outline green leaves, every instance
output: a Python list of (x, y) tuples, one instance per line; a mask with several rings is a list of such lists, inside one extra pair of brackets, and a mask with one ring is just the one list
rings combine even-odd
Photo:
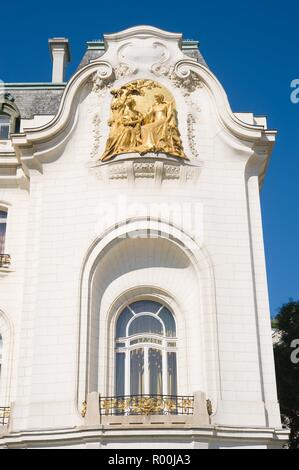
[(274, 346), (274, 352), (277, 381), (278, 394), (283, 422), (289, 426), (291, 431), (290, 438), (289, 447), (295, 449), (299, 449), (299, 362), (293, 359), (299, 356), (294, 354), (294, 340), (299, 339), (299, 301), (295, 301), (291, 299), (288, 303), (284, 304), (280, 309), (278, 314), (272, 322), (272, 327), (278, 330), (281, 334), (280, 340)]

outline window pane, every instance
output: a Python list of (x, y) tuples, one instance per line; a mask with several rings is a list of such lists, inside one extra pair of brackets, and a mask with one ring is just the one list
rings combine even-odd
[(3, 114), (1, 114), (0, 117), (0, 125), (3, 124), (9, 124), (10, 122), (10, 116)]
[(147, 315), (143, 315), (133, 320), (129, 328), (129, 335), (144, 333), (164, 334), (163, 333), (163, 329), (162, 325), (159, 320), (151, 316)]
[(167, 373), (168, 379), (168, 394), (171, 395), (177, 395), (177, 370), (176, 353), (174, 352), (171, 352), (167, 353), (167, 361), (168, 375)]
[(5, 115), (0, 115), (0, 140), (7, 140), (9, 137), (10, 119), (10, 117)]
[(143, 349), (137, 349), (130, 352), (130, 395), (140, 395), (144, 393), (144, 353)]
[(159, 316), (163, 322), (165, 326), (166, 334), (166, 336), (171, 337), (175, 337), (176, 335), (176, 330), (175, 321), (172, 314), (171, 313), (166, 307), (163, 307), (163, 308), (159, 314)]
[(7, 211), (0, 210), (0, 219), (6, 219), (7, 217)]
[(161, 306), (162, 305), (157, 302), (156, 302), (149, 300), (141, 300), (143, 301), (138, 301), (131, 304), (130, 303), (130, 307), (136, 314), (145, 312), (150, 313), (157, 313), (157, 312)]
[(133, 316), (131, 312), (130, 312), (128, 308), (125, 308), (118, 318), (116, 328), (116, 338), (123, 337), (127, 336), (126, 335), (126, 327), (128, 322)]
[(8, 140), (9, 136), (9, 126), (5, 125), (0, 125), (0, 140)]
[(6, 223), (0, 223), (0, 254), (4, 254), (5, 244), (6, 225)]
[(155, 395), (163, 395), (162, 376), (162, 354), (161, 350), (149, 348), (149, 384), (150, 394)]
[(116, 396), (123, 396), (124, 394), (124, 390), (125, 372), (124, 374), (125, 368), (125, 353), (116, 353)]

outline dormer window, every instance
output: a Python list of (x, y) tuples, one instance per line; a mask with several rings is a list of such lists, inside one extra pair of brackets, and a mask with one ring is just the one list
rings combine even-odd
[(0, 140), (6, 140), (10, 139), (10, 134), (14, 133), (18, 133), (20, 130), (20, 120), (21, 118), (20, 113), (14, 101), (14, 97), (8, 93), (4, 93), (6, 94), (0, 96)]
[(10, 124), (11, 120), (10, 116), (3, 114), (1, 115), (0, 116), (0, 140), (5, 140), (9, 139), (10, 129)]

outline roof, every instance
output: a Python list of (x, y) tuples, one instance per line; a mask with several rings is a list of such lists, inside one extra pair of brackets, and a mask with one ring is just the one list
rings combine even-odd
[(49, 83), (8, 83), (4, 85), (5, 89), (5, 93), (9, 93), (12, 97), (14, 102), (20, 113), (21, 119), (32, 119), (34, 115), (54, 115), (57, 113), (63, 92), (66, 84), (60, 84), (60, 85)]

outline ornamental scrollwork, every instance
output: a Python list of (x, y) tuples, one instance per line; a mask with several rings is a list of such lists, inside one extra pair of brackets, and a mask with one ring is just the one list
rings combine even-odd
[(151, 69), (152, 73), (153, 73), (157, 76), (163, 76), (167, 77), (172, 81), (174, 85), (182, 90), (185, 96), (193, 92), (197, 89), (202, 87), (202, 81), (199, 75), (195, 71), (190, 69), (191, 68), (184, 64), (178, 64), (175, 66), (171, 66), (168, 64), (155, 64)]
[(152, 415), (166, 415), (171, 414), (175, 415), (186, 414), (186, 415), (193, 414), (194, 402), (193, 397), (181, 397), (157, 395), (156, 396), (144, 395), (143, 396), (119, 397), (108, 397), (100, 399), (100, 411), (101, 415), (143, 415), (147, 416)]
[(202, 81), (200, 76), (193, 70), (188, 66), (184, 64), (177, 64), (174, 69), (172, 75), (172, 80), (175, 85), (183, 90), (186, 94), (193, 93), (197, 89), (202, 87)]
[(115, 78), (114, 71), (111, 65), (110, 64), (105, 62), (100, 64), (92, 79), (93, 86), (92, 90), (97, 94), (101, 94), (104, 91), (111, 86)]

